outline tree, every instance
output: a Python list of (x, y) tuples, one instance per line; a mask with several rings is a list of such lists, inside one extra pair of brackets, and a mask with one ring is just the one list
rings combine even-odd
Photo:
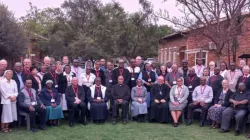
[(1, 51), (0, 56), (3, 57), (9, 56), (13, 57), (17, 57), (23, 55), (25, 52), (27, 43), (27, 39), (25, 36), (24, 30), (18, 25), (17, 21), (14, 16), (14, 15), (11, 11), (10, 12), (6, 6), (0, 3), (0, 53)]
[[(242, 32), (246, 31), (242, 25), (246, 22), (245, 19), (248, 15), (244, 13), (249, 13), (250, 1), (248, 0), (177, 0), (177, 4), (182, 7), (181, 11), (184, 17), (179, 18), (175, 17), (171, 18), (166, 10), (162, 10), (155, 14), (158, 18), (162, 18), (175, 24), (179, 29), (188, 31), (188, 36), (193, 36), (198, 37), (202, 40), (207, 40), (205, 39), (212, 41), (218, 49), (214, 50), (218, 57), (218, 60), (220, 60), (220, 57), (224, 56), (228, 53), (231, 53), (233, 56), (233, 61), (236, 61), (236, 57), (237, 45), (234, 44), (237, 38)], [(208, 47), (208, 44), (198, 44), (202, 47)], [(229, 63), (230, 61), (230, 54), (229, 56)]]

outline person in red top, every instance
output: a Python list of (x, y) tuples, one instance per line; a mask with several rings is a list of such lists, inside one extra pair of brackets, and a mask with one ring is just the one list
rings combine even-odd
[(83, 87), (78, 85), (78, 81), (77, 77), (73, 77), (71, 83), (72, 81), (72, 85), (67, 87), (65, 93), (67, 104), (70, 111), (69, 116), (69, 125), (70, 127), (74, 127), (75, 120), (75, 116), (77, 112), (77, 110), (78, 108), (81, 112), (81, 122), (83, 125), (87, 125), (86, 120), (85, 122), (86, 110), (86, 105), (84, 101), (85, 101), (85, 93)]

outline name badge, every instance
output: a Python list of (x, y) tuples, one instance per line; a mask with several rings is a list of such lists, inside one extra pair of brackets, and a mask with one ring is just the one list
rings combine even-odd
[(180, 99), (182, 98), (177, 98), (178, 101), (182, 100)]
[(110, 84), (112, 81), (113, 80), (109, 80)]
[(55, 88), (58, 88), (58, 85), (55, 85)]
[(101, 97), (97, 97), (97, 100), (101, 100)]
[(131, 78), (131, 80), (135, 80), (135, 78)]
[(160, 90), (160, 95), (162, 95), (162, 92)]
[(151, 82), (151, 79), (148, 79), (148, 82)]
[(192, 87), (190, 84), (189, 88), (191, 89)]
[(176, 81), (173, 81), (174, 86), (176, 83)]
[(228, 84), (234, 84), (234, 82), (232, 81)]
[(36, 102), (32, 101), (34, 102), (31, 102), (31, 105), (34, 106), (36, 105)]
[(55, 99), (51, 99), (51, 102), (54, 103), (55, 101)]

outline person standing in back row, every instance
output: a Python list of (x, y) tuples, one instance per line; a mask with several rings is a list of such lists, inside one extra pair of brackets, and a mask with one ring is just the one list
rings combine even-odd
[(124, 78), (124, 82), (122, 82), (126, 85), (129, 85), (130, 77), (130, 75), (128, 69), (125, 69), (124, 66), (124, 60), (122, 59), (119, 60), (119, 65), (117, 69), (116, 67), (113, 71), (113, 75), (112, 73), (113, 79), (112, 77), (113, 83), (113, 84), (117, 84), (118, 82), (117, 80), (119, 76), (123, 76)]
[(195, 69), (195, 73), (196, 73), (198, 77), (202, 77), (203, 75), (203, 71), (205, 68), (205, 66), (203, 64), (203, 59), (202, 58), (198, 58), (197, 61), (197, 66), (196, 64), (193, 68)]
[(168, 88), (172, 88), (172, 86), (177, 84), (177, 79), (181, 77), (183, 77), (182, 73), (178, 72), (178, 68), (176, 64), (173, 64), (172, 67), (172, 72), (168, 73), (165, 80), (166, 80), (165, 83), (170, 87)]
[(101, 79), (101, 84), (104, 85), (105, 85), (105, 79), (104, 70), (103, 70), (99, 67), (101, 67), (101, 64), (99, 60), (98, 60), (94, 62), (96, 63), (95, 64), (94, 69), (91, 70), (91, 74), (92, 72), (96, 77), (100, 77)]
[(130, 66), (128, 68), (131, 78), (130, 79), (129, 85), (130, 89), (131, 89), (137, 85), (136, 82), (137, 84), (136, 80), (137, 81), (140, 71), (140, 68), (136, 66), (136, 62), (135, 59), (131, 59), (130, 62)]
[(242, 76), (242, 72), (240, 70), (236, 70), (236, 65), (233, 61), (231, 64), (230, 62), (230, 70), (228, 70), (225, 74), (225, 79), (229, 81), (229, 88), (234, 94), (236, 91), (236, 87), (238, 79)]

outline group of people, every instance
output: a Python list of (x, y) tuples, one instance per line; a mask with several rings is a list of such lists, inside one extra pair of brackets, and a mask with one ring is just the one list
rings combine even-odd
[[(181, 67), (169, 62), (165, 65), (158, 66), (156, 61), (149, 63), (143, 63), (140, 56), (130, 60), (128, 68), (124, 66), (124, 60), (120, 58), (118, 67), (114, 68), (114, 63), (110, 61), (106, 62), (105, 59), (96, 60), (93, 65), (92, 61), (86, 61), (84, 69), (79, 66), (79, 61), (75, 58), (71, 65), (68, 57), (64, 56), (61, 61), (54, 62), (48, 57), (44, 57), (44, 65), (39, 67), (33, 66), (30, 59), (24, 59), (23, 63), (17, 62), (14, 66), (14, 70), (6, 70), (8, 61), (0, 60), (0, 72), (1, 78), (0, 82), (1, 102), (1, 130), (6, 133), (12, 131), (8, 125), (19, 118), (18, 112), (24, 112), (30, 114), (31, 131), (36, 133), (36, 114), (39, 114), (40, 122), (39, 128), (44, 130), (46, 124), (53, 126), (58, 126), (60, 119), (64, 118), (65, 110), (69, 115), (69, 126), (73, 128), (77, 119), (76, 116), (80, 117), (81, 124), (86, 125), (87, 118), (98, 124), (104, 124), (110, 113), (112, 117), (112, 124), (116, 125), (118, 116), (121, 115), (122, 123), (127, 124), (129, 115), (135, 120), (139, 122), (145, 122), (146, 118), (150, 122), (169, 123), (172, 118), (173, 126), (178, 128), (180, 116), (186, 119), (186, 125), (191, 125), (193, 117), (198, 108), (201, 112), (200, 125), (202, 128), (206, 122), (211, 122), (211, 128), (220, 128), (220, 132), (224, 133), (229, 131), (230, 124), (233, 117), (236, 121), (235, 136), (239, 135), (245, 123), (250, 122), (250, 117), (245, 121), (248, 115), (250, 95), (249, 93), (250, 85), (250, 77), (249, 73), (250, 69), (242, 59), (238, 69), (235, 63), (230, 63), (229, 69), (224, 61), (217, 65), (214, 61), (210, 62), (208, 67), (204, 67), (202, 59), (198, 58), (195, 66), (189, 67), (187, 59), (182, 61)], [(119, 108), (122, 110), (120, 114)]]

